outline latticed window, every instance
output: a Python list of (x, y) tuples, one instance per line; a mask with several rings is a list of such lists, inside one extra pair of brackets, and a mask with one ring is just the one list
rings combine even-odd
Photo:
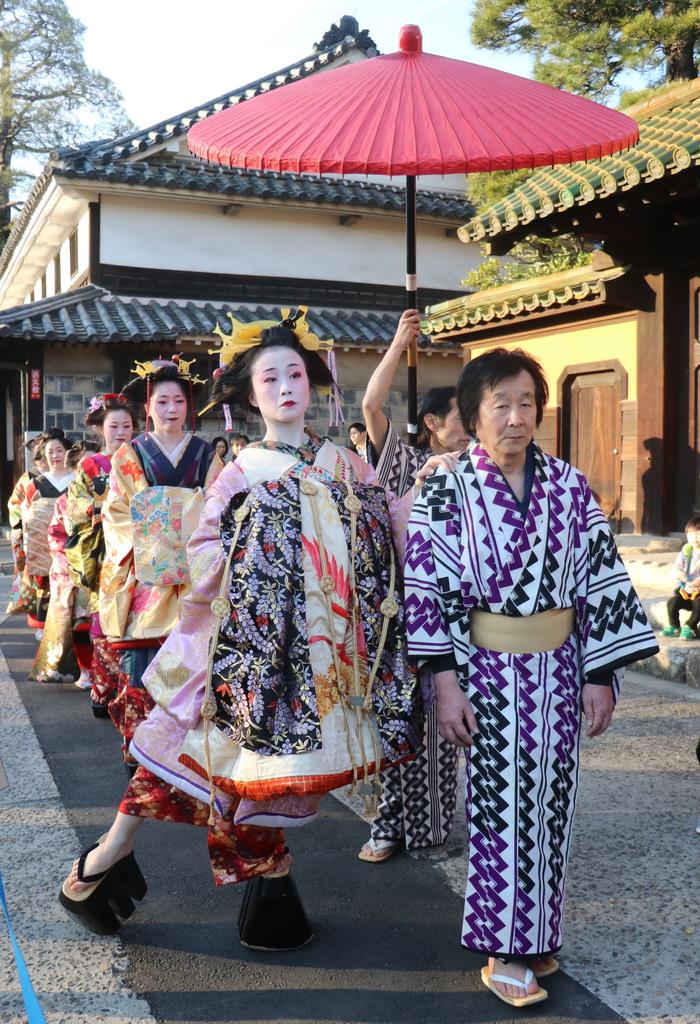
[(79, 264), (78, 259), (78, 238), (77, 227), (71, 234), (69, 240), (69, 256), (70, 274), (72, 278), (78, 271)]

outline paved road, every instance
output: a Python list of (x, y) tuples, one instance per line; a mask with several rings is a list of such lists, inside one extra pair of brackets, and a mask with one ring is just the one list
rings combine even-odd
[[(149, 895), (117, 939), (92, 939), (62, 912), (54, 896), (73, 856), (108, 825), (125, 784), (112, 724), (92, 719), (85, 694), (70, 686), (50, 687), (25, 680), (35, 643), (18, 618), (0, 624), (0, 647), (8, 663), (0, 666), (0, 754), (9, 785), (0, 791), (0, 860), (15, 925), (49, 1024), (161, 1022), (273, 1022), (399, 1024), (504, 1021), (523, 1019), (483, 990), (477, 974), (481, 960), (461, 950), (458, 939), (463, 868), (458, 831), (442, 861), (399, 856), (381, 866), (365, 866), (354, 857), (367, 828), (350, 807), (329, 797), (320, 822), (289, 836), (296, 863), (295, 873), (317, 936), (313, 944), (297, 953), (262, 956), (237, 944), (235, 922), (241, 894), (237, 888), (213, 889), (202, 830), (149, 821), (139, 836), (138, 857), (150, 886)], [(529, 1015), (553, 1024), (627, 1020), (689, 1024), (697, 1019), (697, 848), (694, 819), (698, 804), (692, 739), (700, 733), (700, 705), (683, 687), (650, 687), (636, 676), (615, 734), (584, 751), (584, 777), (571, 877), (565, 972), (547, 981), (551, 999)], [(0, 1020), (17, 1024), (24, 1020), (5, 935), (0, 926)]]

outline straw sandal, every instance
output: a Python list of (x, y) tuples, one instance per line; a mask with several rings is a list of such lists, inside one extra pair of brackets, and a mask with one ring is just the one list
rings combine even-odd
[(401, 841), (381, 840), (377, 840), (370, 838), (363, 846), (358, 855), (358, 859), (371, 863), (380, 863), (392, 857), (395, 853), (399, 851), (402, 845)]
[[(529, 994), (527, 990), (535, 976), (531, 969), (527, 969), (524, 980), (519, 979), (499, 974), (492, 974), (488, 965), (482, 968), (481, 973), (482, 982), (492, 993), (505, 1003), (516, 1008), (524, 1008), (548, 999), (548, 993), (543, 989), (538, 987), (537, 991)], [(524, 991), (523, 996), (511, 997), (501, 992), (495, 987), (494, 982), (514, 986)]]
[(100, 839), (80, 855), (77, 872), (77, 881), (90, 885), (87, 889), (76, 891), (71, 888), (70, 876), (64, 881), (59, 894), (59, 902), (69, 912), (80, 918), (85, 927), (96, 934), (103, 935), (113, 934), (120, 926), (120, 919), (128, 919), (135, 909), (133, 898), (140, 901), (146, 895), (147, 885), (132, 853), (122, 858), (105, 871), (88, 875), (84, 873), (87, 856), (100, 845)]
[[(547, 977), (552, 975), (560, 970), (560, 963), (554, 956), (542, 957), (533, 956), (525, 958), (533, 972), (534, 976), (538, 979)], [(549, 965), (546, 969), (538, 971), (531, 967), (531, 961), (541, 960), (542, 962), (549, 961)]]

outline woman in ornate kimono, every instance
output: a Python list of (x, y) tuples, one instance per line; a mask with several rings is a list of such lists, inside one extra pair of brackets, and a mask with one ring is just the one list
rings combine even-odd
[(67, 513), (69, 534), (65, 552), (70, 576), (74, 584), (84, 587), (90, 595), (90, 637), (92, 644), (91, 683), (91, 703), (95, 717), (108, 717), (107, 704), (116, 694), (119, 677), (119, 660), (101, 631), (98, 611), (99, 585), (105, 547), (102, 524), (102, 506), (108, 487), (112, 455), (124, 444), (129, 442), (138, 424), (137, 412), (124, 396), (113, 394), (93, 397), (84, 424), (99, 436), (101, 450), (93, 456), (83, 459), (69, 488)]
[(120, 661), (120, 690), (108, 709), (121, 735), (126, 765), (136, 767), (128, 751), (134, 728), (152, 704), (142, 684), (143, 673), (178, 620), (178, 606), (190, 583), (184, 549), (204, 507), (204, 490), (216, 479), (224, 465), (208, 443), (185, 429), (189, 410), (194, 418), (192, 389), (200, 382), (189, 373), (191, 362), (176, 356), (171, 360), (158, 360), (136, 365), (136, 376), (121, 392), (131, 403), (143, 403), (147, 419), (146, 432), (119, 447), (112, 457), (108, 493), (102, 508), (105, 553), (100, 578), (99, 614), (100, 627)]
[[(65, 551), (67, 539), (67, 514), (68, 490), (57, 498), (48, 531), (48, 545), (51, 556), (49, 583), (50, 598), (43, 632), (29, 677), (38, 681), (51, 683), (78, 682), (83, 674), (82, 658), (78, 657), (82, 639), (74, 631), (83, 623), (87, 624), (89, 612), (89, 596), (84, 587), (75, 585), (69, 576)], [(66, 456), (66, 467), (75, 474), (82, 459), (93, 452), (96, 446), (93, 442), (81, 441), (70, 448)]]
[(22, 511), (26, 498), (27, 487), (34, 478), (49, 469), (44, 457), (43, 447), (46, 437), (45, 431), (33, 438), (26, 446), (30, 453), (33, 464), (31, 468), (22, 474), (16, 484), (8, 501), (8, 517), (10, 529), (10, 538), (14, 567), (12, 587), (6, 613), (11, 614), (30, 611), (36, 605), (36, 596), (33, 590), (28, 587), (28, 582), (24, 576), (26, 557), (24, 546), (22, 524)]
[(46, 432), (47, 438), (43, 447), (44, 458), (48, 466), (47, 470), (37, 476), (28, 484), (22, 509), (22, 527), (24, 548), (26, 553), (23, 586), (35, 595), (35, 600), (27, 615), (28, 625), (37, 631), (37, 638), (40, 639), (46, 618), (50, 596), (49, 575), (52, 557), (48, 541), (49, 529), (56, 500), (66, 489), (74, 477), (74, 473), (66, 465), (66, 453), (71, 446), (61, 429), (53, 429)]
[[(377, 791), (367, 778), (382, 766), (411, 757), (421, 741), (422, 705), (418, 683), (406, 664), (400, 589), (401, 551), (413, 493), (399, 503), (376, 484), (372, 469), (347, 450), (304, 433), (311, 386), (331, 386), (332, 378), (302, 317), (281, 323), (236, 324), (222, 351), (222, 362), (232, 364), (217, 378), (212, 397), (259, 410), (266, 424), (265, 440), (245, 448), (210, 489), (204, 515), (187, 548), (194, 587), (182, 602), (180, 620), (143, 679), (156, 705), (136, 731), (130, 747), (140, 764), (105, 841), (82, 856), (64, 884), (60, 901), (72, 912), (117, 926), (96, 886), (107, 884), (107, 896), (124, 881), (108, 881), (132, 853), (136, 831), (145, 817), (209, 824), (209, 846), (216, 885), (260, 878), (247, 892), (239, 928), (243, 943), (259, 948), (295, 948), (312, 936), (289, 879), (289, 858), (280, 826), (312, 821), (323, 793), (353, 781), (370, 795)], [(256, 897), (270, 900), (264, 921), (255, 918)]]
[(469, 362), (458, 381), (458, 403), (465, 429), (477, 437), (449, 475), (432, 476), (413, 508), (407, 545), (405, 598), (410, 652), (433, 671), (440, 734), (467, 752), (468, 863), (462, 945), (490, 957), (481, 977), (488, 988), (509, 1005), (522, 1007), (547, 998), (537, 980), (558, 970), (565, 878), (578, 775), (578, 750), (582, 709), (589, 737), (603, 733), (610, 723), (625, 665), (655, 653), (659, 648), (615, 546), (615, 541), (581, 471), (542, 452), (532, 439), (547, 402), (547, 386), (539, 363), (519, 350), (496, 349)]

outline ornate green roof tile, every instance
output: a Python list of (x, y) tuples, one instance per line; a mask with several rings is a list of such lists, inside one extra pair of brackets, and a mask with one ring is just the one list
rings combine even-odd
[(537, 221), (557, 213), (645, 185), (700, 164), (700, 80), (685, 84), (626, 111), (638, 121), (640, 126), (640, 141), (637, 146), (623, 153), (595, 161), (539, 170), (513, 192), (459, 229), (459, 236), (463, 242), (483, 240), (514, 230), (523, 224), (532, 224), (533, 233), (537, 230)]
[(507, 321), (524, 314), (584, 302), (603, 302), (606, 297), (606, 288), (610, 282), (623, 277), (629, 268), (616, 266), (605, 270), (595, 270), (591, 265), (556, 274), (528, 279), (458, 297), (427, 308), (425, 318), (421, 325), (423, 334), (431, 335), (437, 340), (451, 334)]

